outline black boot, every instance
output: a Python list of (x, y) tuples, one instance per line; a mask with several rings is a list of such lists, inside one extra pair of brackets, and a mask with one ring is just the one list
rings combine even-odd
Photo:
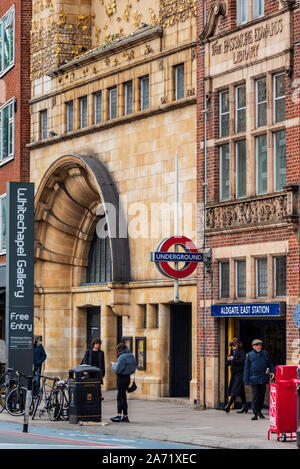
[(229, 413), (230, 411), (230, 405), (228, 402), (224, 407), (223, 409), (227, 412), (225, 413)]
[(248, 409), (247, 404), (243, 404), (241, 410), (236, 413), (247, 413), (248, 411)]

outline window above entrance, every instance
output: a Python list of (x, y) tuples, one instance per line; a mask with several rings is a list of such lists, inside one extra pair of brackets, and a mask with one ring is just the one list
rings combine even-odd
[(111, 280), (111, 257), (109, 241), (108, 237), (103, 238), (99, 238), (96, 230), (90, 247), (89, 260), (87, 275), (87, 283), (105, 283)]

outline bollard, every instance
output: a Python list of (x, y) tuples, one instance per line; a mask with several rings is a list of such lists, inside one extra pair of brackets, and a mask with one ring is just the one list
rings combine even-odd
[(32, 377), (28, 377), (28, 381), (26, 395), (26, 400), (24, 417), (23, 430), (23, 432), (28, 433), (28, 426), (30, 407), (32, 399)]

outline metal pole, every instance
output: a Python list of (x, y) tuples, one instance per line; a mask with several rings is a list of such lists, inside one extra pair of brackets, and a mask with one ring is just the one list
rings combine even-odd
[[(174, 236), (176, 236), (180, 234), (178, 232), (179, 230), (178, 224), (179, 226), (178, 217), (179, 217), (178, 210), (179, 199), (178, 186), (178, 152), (176, 152), (175, 163), (175, 197), (174, 218)], [(179, 302), (179, 281), (178, 279), (174, 279), (174, 302), (177, 303)], [(175, 262), (175, 269), (177, 269), (178, 264), (179, 263)], [(177, 248), (175, 244), (175, 253), (177, 250)]]
[[(205, 46), (203, 46), (203, 72), (204, 110), (203, 109), (204, 117), (204, 184), (203, 182), (204, 190), (204, 207), (203, 209), (204, 219), (203, 223), (204, 233), (203, 247), (205, 251), (206, 245), (205, 233), (206, 227), (206, 213), (207, 191), (207, 111), (206, 89), (205, 80)], [(204, 409), (206, 406), (206, 372), (207, 338), (207, 332), (206, 309), (206, 266), (205, 262), (203, 266), (204, 270), (204, 278), (203, 282), (204, 296), (204, 303), (203, 307), (204, 311), (203, 330), (204, 328), (204, 374), (203, 381), (204, 379), (203, 387), (204, 385), (203, 403)], [(206, 2), (204, 2), (203, 23), (204, 28), (206, 21)]]
[(24, 415), (23, 432), (28, 433), (28, 426), (30, 407), (32, 399), (32, 377), (28, 377), (28, 382), (27, 387), (26, 398), (25, 411)]
[[(297, 387), (297, 426), (296, 439), (298, 448), (300, 449), (300, 385), (298, 382)], [(298, 178), (299, 176), (298, 189), (298, 238), (299, 260), (298, 271), (300, 268), (300, 153), (299, 155), (299, 173)], [(300, 277), (299, 280), (299, 299), (298, 322), (298, 362), (297, 375), (297, 379), (300, 379), (300, 326), (299, 322), (300, 316)], [(298, 4), (298, 45), (299, 63), (300, 61), (300, 1)], [(300, 124), (299, 126), (299, 134), (300, 132)], [(299, 136), (299, 143), (300, 141), (300, 134)]]
[[(297, 387), (297, 426), (296, 439), (298, 448), (300, 449), (300, 385), (298, 382)], [(299, 176), (298, 195), (298, 238), (299, 260), (298, 271), (300, 268), (300, 153), (299, 155), (299, 173), (298, 178)], [(297, 375), (297, 379), (300, 379), (300, 326), (299, 322), (300, 316), (300, 276), (299, 279), (299, 299), (298, 322), (298, 362)], [(298, 45), (299, 63), (300, 61), (300, 1), (298, 4)], [(299, 126), (299, 143), (300, 141), (300, 124)]]

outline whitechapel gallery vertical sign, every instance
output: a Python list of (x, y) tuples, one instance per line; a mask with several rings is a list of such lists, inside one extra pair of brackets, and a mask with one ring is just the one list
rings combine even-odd
[(32, 371), (33, 347), (33, 323), (34, 319), (33, 300), (34, 266), (34, 183), (8, 182), (7, 187), (7, 221), (6, 286), (6, 365), (29, 375)]

